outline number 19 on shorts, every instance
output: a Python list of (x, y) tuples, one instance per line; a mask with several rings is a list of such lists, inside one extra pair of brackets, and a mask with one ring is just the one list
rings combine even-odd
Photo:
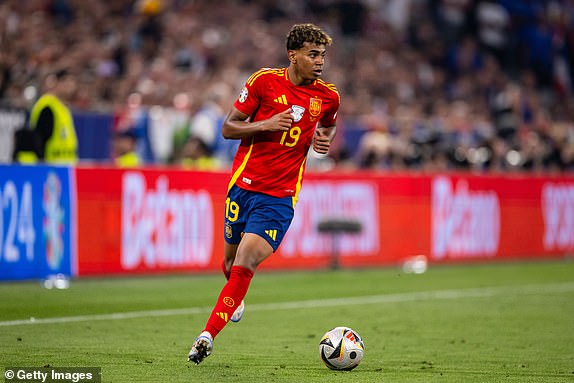
[(238, 219), (239, 211), (239, 206), (235, 201), (231, 201), (229, 197), (226, 200), (226, 204), (225, 215), (226, 219), (230, 221), (230, 222), (234, 222)]

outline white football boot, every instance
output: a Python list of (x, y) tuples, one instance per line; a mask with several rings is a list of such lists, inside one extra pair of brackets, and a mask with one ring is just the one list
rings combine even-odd
[(206, 357), (210, 355), (213, 349), (213, 339), (210, 333), (204, 330), (196, 339), (190, 351), (188, 356), (188, 360), (193, 362), (197, 365), (203, 361)]
[(244, 300), (242, 300), (241, 304), (238, 306), (231, 318), (230, 321), (235, 322), (235, 323), (240, 321), (242, 318), (245, 308)]

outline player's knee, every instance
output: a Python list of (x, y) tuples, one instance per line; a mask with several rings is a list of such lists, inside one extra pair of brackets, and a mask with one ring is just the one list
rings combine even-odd
[(234, 265), (244, 267), (249, 269), (254, 272), (257, 268), (269, 255), (267, 252), (257, 248), (249, 248), (244, 251), (239, 251), (234, 261)]
[(238, 255), (235, 260), (234, 265), (244, 267), (254, 272), (259, 265), (262, 261), (261, 259), (254, 254), (248, 254), (250, 255), (240, 256)]

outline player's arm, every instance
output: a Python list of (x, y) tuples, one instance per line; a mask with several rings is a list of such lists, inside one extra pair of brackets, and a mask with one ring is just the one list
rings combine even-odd
[(222, 134), (225, 139), (239, 139), (252, 136), (258, 133), (268, 131), (288, 131), (291, 127), (293, 120), (292, 112), (290, 108), (266, 120), (262, 120), (254, 122), (247, 121), (249, 116), (234, 107), (232, 107), (225, 120), (222, 127)]
[(336, 125), (326, 127), (320, 126), (316, 127), (313, 143), (313, 147), (314, 151), (320, 154), (327, 154), (329, 150), (331, 143), (335, 137), (336, 131)]

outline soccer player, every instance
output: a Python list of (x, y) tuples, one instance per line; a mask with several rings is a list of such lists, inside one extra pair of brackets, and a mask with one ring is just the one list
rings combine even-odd
[(332, 41), (331, 37), (317, 26), (310, 24), (297, 24), (292, 27), (286, 37), (286, 44), (289, 67), (275, 69), (263, 68), (250, 76), (223, 124), (222, 134), (225, 139), (242, 139), (235, 157), (226, 200), (224, 233), (225, 241), (222, 268), (227, 280), (218, 298), (204, 330), (196, 339), (187, 358), (197, 364), (211, 354), (213, 347), (213, 340), (230, 320), (236, 322), (242, 318), (244, 307), (243, 301), (256, 268), (278, 248), (292, 220), (297, 197), (300, 190), (308, 151), (312, 147), (318, 154), (327, 154), (336, 129), (335, 125), (340, 98), (336, 87), (320, 79), (324, 68), (326, 48)]

